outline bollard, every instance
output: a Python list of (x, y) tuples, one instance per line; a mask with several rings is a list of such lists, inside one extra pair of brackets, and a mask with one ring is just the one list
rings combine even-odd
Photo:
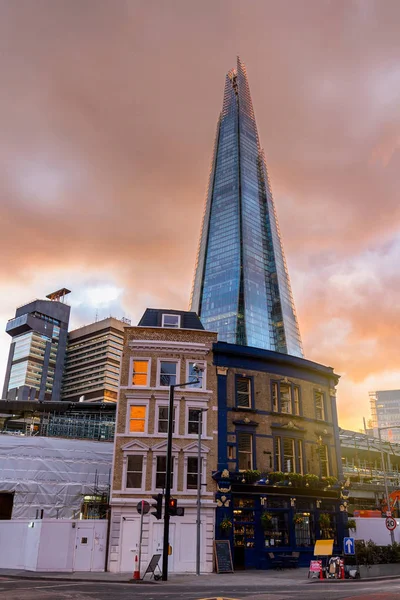
[(133, 580), (140, 580), (140, 574), (139, 567), (138, 556), (139, 555), (135, 554), (135, 560), (133, 576)]

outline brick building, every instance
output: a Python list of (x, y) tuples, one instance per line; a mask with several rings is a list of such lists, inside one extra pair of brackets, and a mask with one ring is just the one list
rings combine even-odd
[[(213, 570), (213, 549), (215, 510), (214, 496), (216, 487), (211, 475), (217, 464), (217, 411), (216, 374), (213, 362), (212, 346), (216, 339), (216, 334), (205, 330), (195, 313), (178, 311), (147, 309), (137, 327), (125, 327), (120, 386), (117, 409), (115, 445), (112, 480), (109, 568), (114, 572), (132, 571), (135, 553), (138, 549), (140, 520), (136, 505), (141, 500), (152, 502), (151, 496), (163, 491), (165, 482), (169, 386), (194, 380), (193, 368), (194, 362), (203, 368), (199, 383), (175, 391), (174, 411), (172, 495), (185, 510), (184, 517), (172, 517), (170, 527), (170, 543), (173, 549), (169, 565), (170, 572), (194, 572), (195, 568), (198, 421), (200, 409), (208, 409), (203, 415), (203, 431), (201, 443), (202, 465), (201, 570), (208, 573)], [(142, 553), (142, 565), (147, 564), (153, 554), (162, 551), (163, 523), (149, 513), (144, 518)]]

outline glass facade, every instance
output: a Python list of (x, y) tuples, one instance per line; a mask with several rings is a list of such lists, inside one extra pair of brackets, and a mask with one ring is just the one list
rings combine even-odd
[(264, 154), (260, 145), (245, 67), (238, 58), (237, 68), (229, 72), (226, 77), (222, 112), (218, 123), (207, 198), (191, 300), (191, 309), (198, 313), (206, 329), (218, 332), (220, 341), (257, 347), (302, 356), (301, 340), (272, 195), (269, 184)]

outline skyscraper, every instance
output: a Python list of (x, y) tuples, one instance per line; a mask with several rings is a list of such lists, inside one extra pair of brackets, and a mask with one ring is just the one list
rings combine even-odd
[(3, 399), (51, 401), (60, 401), (61, 384), (64, 366), (68, 327), (70, 312), (70, 306), (65, 303), (65, 296), (71, 292), (64, 288), (48, 295), (46, 300), (37, 299), (16, 309), (15, 317), (7, 322), (6, 331), (12, 338), (3, 390)]
[(220, 341), (262, 348), (298, 356), (303, 356), (300, 334), (272, 195), (269, 182), (264, 153), (260, 145), (245, 67), (238, 57), (237, 68), (230, 70), (226, 77), (222, 111), (218, 121), (206, 203), (191, 300), (191, 310), (196, 311), (206, 329), (218, 331)]

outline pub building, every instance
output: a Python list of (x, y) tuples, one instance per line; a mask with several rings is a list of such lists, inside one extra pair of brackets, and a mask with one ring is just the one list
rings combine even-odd
[(218, 467), (213, 476), (217, 486), (215, 540), (229, 539), (235, 569), (266, 569), (281, 566), (307, 566), (313, 557), (314, 543), (319, 539), (334, 539), (334, 552), (341, 551), (347, 520), (346, 504), (342, 492), (342, 476), (335, 390), (339, 377), (331, 368), (295, 356), (249, 347), (219, 342), (212, 345), (217, 373), (218, 399)]

